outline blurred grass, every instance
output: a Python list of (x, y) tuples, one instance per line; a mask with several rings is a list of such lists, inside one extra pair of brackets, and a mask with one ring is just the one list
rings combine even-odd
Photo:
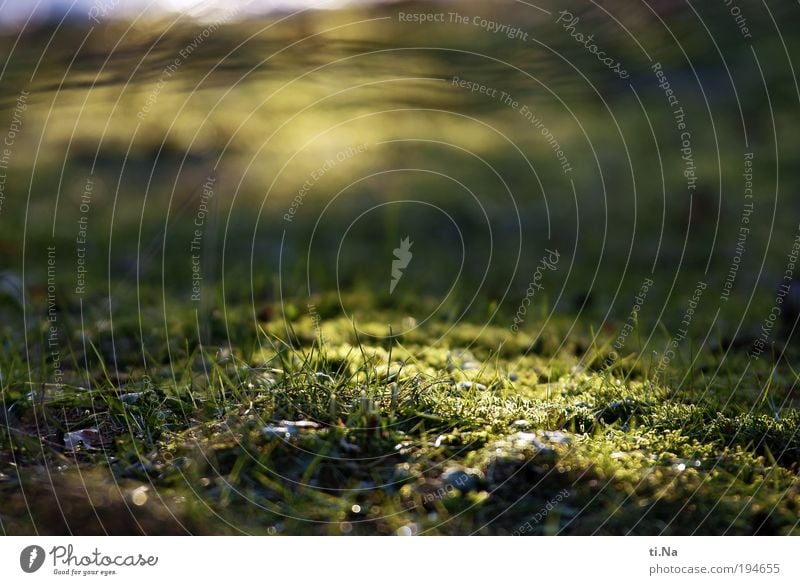
[[(57, 242), (71, 242), (78, 213), (77, 201), (89, 176), (99, 183), (91, 208), (92, 259), (102, 271), (109, 244), (114, 245), (112, 279), (133, 262), (141, 234), (142, 244), (160, 240), (171, 250), (191, 239), (198, 187), (212, 171), (219, 175), (215, 231), (248, 235), (224, 240), (226, 252), (237, 258), (252, 255), (274, 267), (282, 230), (289, 227), (284, 247), (293, 264), (309, 241), (310, 226), (332, 195), (346, 189), (324, 216), (323, 227), (349, 221), (376, 203), (414, 197), (439, 206), (467, 228), (486, 224), (465, 256), (471, 290), (479, 285), (490, 230), (496, 250), (540, 250), (546, 245), (576, 254), (567, 289), (612, 294), (621, 276), (637, 283), (652, 267), (671, 276), (688, 236), (678, 283), (692, 286), (711, 260), (709, 278), (722, 284), (738, 233), (724, 227), (739, 220), (743, 145), (736, 98), (741, 102), (756, 160), (759, 220), (740, 274), (756, 269), (767, 249), (786, 250), (793, 236), (795, 203), (789, 199), (772, 200), (774, 153), (771, 114), (775, 117), (782, 191), (796, 182), (794, 141), (782, 122), (796, 105), (778, 38), (760, 38), (758, 49), (774, 112), (761, 111), (767, 99), (751, 55), (731, 33), (715, 37), (729, 69), (736, 73), (737, 96), (726, 83), (724, 67), (691, 30), (688, 15), (672, 16), (671, 29), (686, 45), (710, 103), (713, 121), (691, 72), (678, 64), (680, 53), (651, 18), (632, 17), (632, 34), (647, 34), (687, 112), (700, 179), (691, 226), (688, 221), (690, 204), (678, 171), (682, 168), (674, 124), (652, 75), (631, 45), (608, 32), (609, 22), (585, 16), (601, 32), (597, 36), (635, 63), (633, 80), (645, 109), (624, 85), (616, 84), (538, 16), (528, 23), (566, 59), (577, 61), (592, 87), (544, 47), (505, 40), (470, 27), (402, 26), (378, 10), (365, 14), (347, 13), (223, 27), (206, 40), (166, 79), (149, 116), (137, 118), (169, 64), (199, 31), (186, 25), (95, 28), (85, 39), (83, 30), (58, 30), (54, 42), (82, 49), (45, 52), (32, 82), (24, 80), (53, 31), (43, 30), (23, 40), (10, 56), (4, 77), (7, 103), (27, 86), (35, 103), (25, 114), (25, 131), (16, 144), (3, 217), (10, 226), (26, 222), (30, 242), (48, 238), (53, 225)], [(453, 88), (453, 75), (506, 91), (541, 117), (572, 162), (575, 172), (566, 178), (546, 141), (514, 110), (493, 99)], [(321, 164), (346, 148), (366, 144), (368, 151), (334, 167), (311, 189), (293, 225), (281, 221), (298, 189)], [(493, 255), (487, 295), (498, 299), (507, 280), (524, 289), (528, 275), (515, 268), (516, 253)], [(337, 285), (320, 267), (334, 262), (323, 243), (311, 253), (314, 275), (322, 289)], [(6, 232), (6, 268), (19, 269), (21, 255), (12, 232)], [(177, 252), (162, 254), (168, 273), (185, 272), (187, 257)], [(342, 279), (350, 283), (370, 258), (352, 257)], [(159, 272), (159, 255), (139, 267), (143, 278)], [(238, 262), (228, 265), (237, 279), (249, 277)], [(769, 268), (780, 273), (780, 254), (770, 254)], [(433, 172), (382, 172), (423, 167)], [(342, 230), (330, 229), (331, 240), (338, 242)], [(183, 291), (181, 279), (164, 285)], [(57, 210), (53, 198), (36, 194), (58, 193)], [(775, 227), (767, 220), (778, 208)], [(530, 72), (528, 77), (502, 63)], [(394, 235), (383, 244), (390, 251)], [(473, 195), (484, 209), (469, 202)]]

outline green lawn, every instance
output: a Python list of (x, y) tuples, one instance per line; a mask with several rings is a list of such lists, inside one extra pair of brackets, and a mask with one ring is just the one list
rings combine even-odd
[[(612, 337), (592, 342), (586, 331), (573, 332), (566, 343), (561, 334), (571, 323), (557, 317), (535, 335), (500, 327), (439, 321), (390, 337), (383, 324), (390, 318), (378, 310), (356, 325), (345, 317), (326, 314), (331, 310), (321, 298), (319, 322), (307, 314), (260, 323), (258, 341), (241, 347), (172, 347), (172, 367), (162, 365), (149, 342), (143, 350), (151, 356), (150, 369), (108, 368), (110, 330), (87, 330), (87, 353), (76, 357), (89, 368), (68, 373), (64, 385), (29, 383), (21, 356), (3, 356), (3, 397), (11, 432), (2, 436), (2, 523), (8, 534), (42, 531), (178, 533), (392, 534), (408, 532), (432, 534), (628, 534), (781, 534), (797, 532), (799, 419), (791, 369), (749, 364), (745, 355), (728, 355), (724, 376), (714, 374), (721, 355), (706, 349), (675, 364), (662, 382), (653, 383), (654, 356), (626, 351), (615, 361), (609, 356)], [(246, 328), (241, 315), (228, 326)], [(172, 318), (189, 324), (190, 314)]]
[[(40, 30), (21, 39), (0, 36), (7, 62), (0, 87), (0, 141), (12, 120), (15, 140), (4, 155), (0, 228), (0, 528), (3, 533), (226, 534), (787, 534), (800, 532), (798, 348), (788, 307), (761, 343), (798, 235), (796, 100), (786, 60), (800, 41), (797, 32), (760, 36), (753, 53), (720, 6), (708, 7), (713, 43), (684, 8), (672, 13), (669, 31), (644, 13), (629, 11), (629, 26), (666, 77), (657, 77), (642, 51), (607, 18), (597, 25), (597, 38), (632, 74), (622, 82), (544, 15), (493, 13), (497, 23), (510, 19), (580, 68), (584, 79), (542, 46), (492, 34), (479, 27), (398, 24), (394, 8), (326, 13), (272, 26), (258, 21), (220, 27), (173, 70), (167, 68), (203, 27), (164, 24)], [(667, 78), (686, 113), (698, 182), (689, 190), (682, 141), (661, 82)], [(469, 89), (460, 80), (502, 90), (517, 104)], [(725, 84), (729, 70), (737, 80), (735, 97)], [(750, 15), (754, 31), (772, 21)], [(692, 74), (707, 81), (701, 93)]]

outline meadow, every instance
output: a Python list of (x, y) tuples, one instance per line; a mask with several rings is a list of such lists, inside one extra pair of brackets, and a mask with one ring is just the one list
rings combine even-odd
[(793, 337), (800, 310), (795, 268), (800, 249), (796, 123), (800, 95), (792, 64), (800, 38), (785, 22), (797, 9), (787, 6), (748, 11), (747, 36), (725, 5), (679, 8), (668, 2), (634, 8), (607, 1), (604, 9), (576, 3), (569, 15), (508, 3), (430, 5), (406, 3), (232, 21), (65, 22), (0, 36), (0, 523), (3, 534), (572, 534), (797, 534), (800, 505), (798, 347)]

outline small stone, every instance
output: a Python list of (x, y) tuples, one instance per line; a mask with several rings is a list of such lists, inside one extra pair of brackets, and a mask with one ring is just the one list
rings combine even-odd
[(411, 466), (407, 463), (403, 463), (395, 465), (393, 472), (392, 478), (392, 482), (404, 482), (412, 478)]
[(445, 469), (440, 479), (445, 487), (450, 486), (461, 491), (463, 493), (474, 491), (478, 489), (483, 478), (479, 470), (454, 465)]
[(460, 370), (462, 371), (466, 370), (479, 369), (480, 365), (469, 350), (460, 350), (456, 349), (449, 352), (447, 356), (447, 365), (448, 371)]
[(399, 536), (412, 536), (416, 534), (418, 530), (417, 524), (413, 523), (409, 523), (397, 529), (396, 534)]
[(267, 425), (261, 430), (265, 435), (270, 438), (275, 437), (287, 439), (297, 432), (293, 427), (271, 425)]
[(571, 443), (571, 439), (569, 435), (561, 431), (543, 431), (541, 436), (549, 442), (558, 444), (567, 445)]
[(282, 420), (280, 423), (282, 425), (289, 428), (302, 429), (316, 429), (320, 428), (320, 424), (316, 423), (317, 422), (307, 420), (291, 421)]
[(121, 401), (127, 404), (133, 404), (139, 401), (144, 394), (143, 392), (132, 392), (123, 394), (119, 397)]
[(147, 490), (148, 492), (148, 486), (140, 486), (131, 492), (131, 501), (134, 505), (139, 506), (145, 505), (148, 499)]
[(221, 347), (217, 349), (216, 360), (218, 364), (223, 364), (230, 363), (233, 359), (231, 348), (227, 347)]
[(269, 437), (278, 437), (287, 439), (298, 434), (302, 431), (321, 428), (319, 424), (313, 421), (304, 420), (292, 421), (282, 420), (278, 425), (268, 425), (262, 428), (262, 432)]
[(89, 428), (65, 433), (63, 441), (66, 449), (74, 451), (82, 448), (93, 450), (102, 448), (103, 443), (99, 431), (94, 428)]
[(479, 391), (483, 391), (488, 388), (484, 385), (479, 383), (475, 383), (470, 381), (462, 381), (457, 384), (458, 388), (462, 390), (467, 390), (474, 387)]
[(542, 431), (538, 433), (524, 432), (518, 432), (508, 437), (512, 447), (516, 450), (522, 450), (533, 447), (538, 453), (546, 455), (551, 455), (555, 453), (553, 445), (568, 445), (571, 441), (568, 435), (559, 431)]

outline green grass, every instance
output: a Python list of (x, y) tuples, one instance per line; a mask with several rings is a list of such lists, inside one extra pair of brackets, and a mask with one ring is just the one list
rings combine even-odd
[[(436, 321), (403, 335), (390, 336), (382, 325), (388, 315), (375, 310), (372, 319), (355, 324), (342, 316), (323, 319), (318, 330), (308, 315), (259, 324), (259, 338), (246, 348), (174, 347), (172, 367), (153, 358), (147, 370), (124, 364), (128, 357), (117, 354), (118, 368), (103, 359), (104, 331), (89, 329), (87, 353), (65, 360), (65, 386), (31, 383), (24, 363), (4, 352), (2, 395), (10, 432), (0, 435), (1, 521), (5, 533), (97, 532), (303, 534), (513, 534), (784, 534), (797, 532), (800, 444), (793, 373), (783, 364), (776, 366), (769, 402), (759, 399), (758, 379), (771, 370), (764, 364), (748, 367), (746, 356), (732, 356), (726, 373), (740, 381), (735, 392), (699, 373), (693, 382), (679, 387), (681, 365), (669, 372), (662, 384), (651, 383), (647, 355), (633, 352), (614, 363), (607, 361), (608, 342), (590, 343), (589, 331), (574, 333), (565, 345), (560, 337), (570, 323), (558, 317), (535, 335), (533, 326), (514, 336), (507, 327)], [(100, 435), (64, 448), (64, 436), (90, 427)], [(691, 357), (701, 373), (718, 359), (709, 351)], [(365, 334), (384, 330), (383, 336), (365, 341)], [(428, 343), (450, 329), (444, 343)], [(30, 379), (43, 379), (45, 364)]]
[[(518, 20), (497, 7), (498, 23), (511, 18), (581, 69), (581, 78), (539, 46), (518, 44), (471, 27), (400, 27), (394, 7), (325, 13), (278, 25), (257, 21), (221, 27), (165, 82), (150, 116), (136, 117), (176, 54), (198, 35), (198, 26), (157, 23), (53, 31), (46, 26), (20, 38), (0, 36), (9, 58), (0, 89), (2, 120), (9, 120), (21, 89), (32, 94), (6, 173), (0, 217), (0, 531), (6, 534), (52, 533), (177, 534), (786, 534), (799, 532), (798, 347), (779, 326), (761, 359), (750, 359), (747, 348), (769, 312), (797, 230), (797, 212), (788, 194), (798, 186), (795, 85), (787, 74), (786, 53), (797, 54), (797, 32), (757, 38), (758, 69), (721, 4), (706, 7), (714, 44), (688, 9), (673, 9), (668, 32), (645, 10), (606, 2), (663, 67), (688, 114), (700, 183), (689, 199), (674, 121), (643, 53), (604, 16), (596, 31), (611, 53), (624, 56), (636, 97), (540, 13)], [(541, 116), (575, 167), (566, 177), (548, 142), (510, 106), (453, 87), (453, 75), (501, 89)], [(743, 202), (743, 116), (754, 161), (756, 204), (731, 299), (719, 299), (739, 242)], [(202, 301), (191, 301), (191, 250), (203, 185), (214, 174), (216, 190), (202, 226)], [(546, 247), (561, 251), (558, 269), (547, 270), (516, 334), (511, 325)], [(317, 179), (291, 223), (283, 219), (299, 190), (327, 160), (362, 143), (369, 146)], [(699, 279), (708, 284), (685, 338), (668, 364), (663, 359)], [(394, 294), (388, 292), (393, 249), (408, 236), (415, 254)], [(87, 217), (86, 291), (76, 294), (78, 221)], [(622, 348), (614, 351), (644, 278), (655, 281)], [(54, 322), (49, 321), (47, 247), (56, 246)], [(715, 92), (699, 93), (682, 51), (691, 55), (693, 68)], [(749, 22), (772, 31), (771, 19), (749, 13)], [(95, 186), (88, 209), (82, 197), (89, 177)], [(734, 71), (738, 95), (726, 90), (728, 71)], [(394, 205), (413, 198), (429, 205)]]

